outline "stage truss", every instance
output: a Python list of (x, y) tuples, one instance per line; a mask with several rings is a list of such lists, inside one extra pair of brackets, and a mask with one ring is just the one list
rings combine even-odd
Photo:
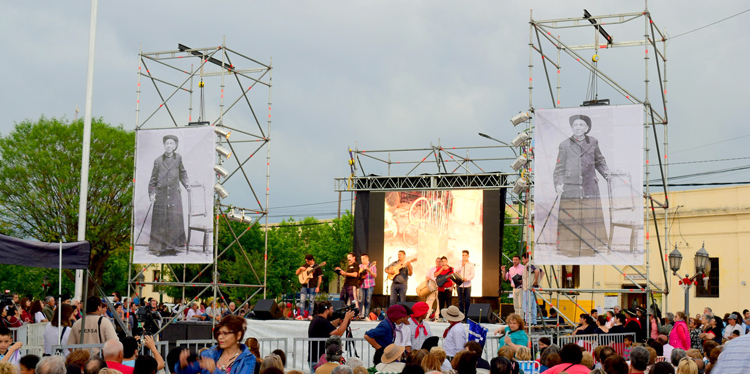
[[(208, 291), (212, 291), (214, 300), (226, 300), (220, 288), (240, 287), (256, 289), (237, 309), (238, 310), (261, 292), (266, 295), (268, 235), (266, 230), (264, 236), (262, 277), (253, 266), (239, 240), (263, 219), (267, 227), (269, 198), (272, 62), (263, 63), (229, 48), (223, 42), (219, 47), (192, 48), (179, 43), (176, 50), (153, 52), (140, 52), (138, 58), (138, 78), (136, 112), (136, 130), (193, 126), (216, 126), (231, 132), (231, 138), (217, 135), (216, 144), (231, 150), (231, 156), (226, 159), (215, 153), (216, 162), (229, 172), (224, 178), (217, 174), (218, 182), (230, 195), (227, 199), (237, 204), (223, 204), (220, 195), (214, 190), (213, 234), (214, 242), (213, 262), (206, 264), (194, 279), (185, 279), (185, 266), (181, 277), (170, 264), (162, 264), (161, 279), (151, 282), (139, 281), (144, 271), (154, 264), (148, 264), (133, 275), (133, 249), (135, 245), (134, 224), (132, 225), (128, 284), (130, 293), (138, 294), (136, 287), (145, 285), (183, 287), (183, 308), (190, 304), (185, 298), (185, 287), (203, 288), (191, 301), (196, 301)], [(221, 282), (218, 270), (223, 257), (230, 250), (235, 251), (237, 260), (244, 258), (255, 279), (252, 284), (234, 284)], [(225, 223), (233, 242), (219, 249), (219, 222)], [(228, 211), (234, 211), (243, 218), (238, 220), (244, 226), (240, 232), (232, 228)], [(195, 282), (205, 272), (211, 273), (211, 282)], [(250, 161), (261, 152), (265, 148), (265, 160)], [(153, 91), (141, 91), (142, 82), (152, 87)], [(257, 188), (265, 182), (265, 197)], [(175, 281), (163, 281), (165, 272)], [(268, 100), (267, 112), (265, 104), (266, 94)]]
[[(659, 228), (655, 225), (657, 242), (661, 260), (661, 270), (666, 285), (662, 288), (655, 284), (651, 279), (649, 217), (649, 210), (656, 223), (656, 209), (662, 209), (665, 216), (664, 233), (668, 232), (668, 221), (666, 217), (668, 210), (667, 170), (668, 120), (667, 107), (666, 48), (667, 36), (656, 26), (646, 4), (644, 11), (623, 14), (591, 15), (583, 9), (584, 17), (538, 20), (530, 16), (529, 53), (529, 112), (534, 113), (533, 88), (534, 61), (541, 61), (545, 78), (541, 89), (548, 92), (553, 109), (559, 107), (561, 102), (561, 90), (560, 77), (563, 65), (560, 55), (567, 55), (566, 62), (574, 60), (572, 66), (582, 67), (592, 75), (595, 84), (603, 82), (617, 93), (624, 103), (643, 104), (647, 120), (645, 124), (645, 198), (648, 202), (644, 211), (645, 221), (645, 271), (641, 271), (641, 266), (629, 266), (637, 275), (627, 275), (624, 268), (611, 264), (635, 289), (591, 289), (569, 288), (562, 282), (565, 278), (562, 265), (552, 266), (545, 273), (548, 284), (557, 286), (545, 289), (535, 289), (535, 294), (564, 316), (559, 310), (560, 298), (568, 299), (583, 313), (590, 313), (578, 304), (571, 296), (580, 293), (616, 293), (623, 294), (644, 293), (650, 300), (647, 304), (655, 303), (654, 294), (667, 294), (669, 290), (669, 276), (664, 262), (665, 250), (661, 242)], [(632, 75), (623, 83), (619, 83), (602, 71), (592, 57), (582, 55), (583, 51), (593, 51), (594, 56), (613, 48), (634, 47), (643, 47), (642, 53), (628, 54), (634, 58), (641, 56), (645, 60), (643, 80)], [(520, 244), (521, 251), (533, 254), (533, 240), (534, 221), (531, 211), (533, 196), (533, 173), (528, 163), (522, 172), (532, 181), (524, 192), (513, 197), (518, 203), (523, 219), (523, 237)], [(658, 162), (658, 169), (665, 198), (662, 203), (651, 196), (650, 175), (651, 133)], [(618, 26), (643, 21), (643, 38), (629, 41), (615, 41), (610, 32), (619, 39), (626, 36), (618, 32)], [(659, 94), (654, 105), (648, 93), (654, 67), (657, 73)], [(582, 39), (572, 36), (562, 38), (560, 34), (587, 27), (590, 34)], [(662, 150), (659, 146), (658, 124), (663, 126)], [(533, 137), (534, 128), (528, 119), (525, 131)], [(553, 90), (553, 78), (550, 73), (552, 66), (556, 72), (556, 94)], [(555, 51), (557, 56), (545, 54), (545, 49)], [(641, 82), (646, 87), (642, 90), (635, 86)], [(571, 39), (583, 44), (571, 45)], [(645, 282), (645, 286), (636, 281), (636, 277)], [(635, 58), (631, 64), (637, 64)], [(553, 295), (557, 302), (553, 303)]]

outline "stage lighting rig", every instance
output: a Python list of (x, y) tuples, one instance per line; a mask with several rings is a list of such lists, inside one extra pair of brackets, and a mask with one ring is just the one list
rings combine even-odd
[(597, 23), (596, 19), (592, 18), (591, 14), (585, 9), (584, 10), (584, 18), (588, 19), (590, 23), (594, 25), (594, 26), (605, 39), (606, 41), (607, 39), (607, 44), (612, 44), (613, 40), (611, 36), (599, 25), (597, 25)]
[(522, 132), (514, 138), (511, 142), (511, 143), (514, 147), (518, 147), (522, 145), (528, 141), (530, 139), (531, 139), (530, 135), (526, 132)]
[(517, 194), (518, 195), (526, 189), (528, 185), (528, 182), (525, 177), (520, 177), (522, 178), (517, 179), (515, 183), (513, 189), (513, 193)]
[(222, 177), (228, 177), (226, 176), (230, 173), (227, 170), (220, 165), (215, 165), (214, 167), (214, 171), (219, 175)]
[(220, 154), (226, 158), (228, 158), (231, 156), (232, 152), (229, 150), (220, 145), (216, 147), (216, 151)]
[(215, 127), (214, 131), (217, 135), (227, 139), (231, 136), (231, 131), (229, 131), (219, 127)]
[(224, 187), (220, 184), (215, 184), (214, 187), (214, 189), (219, 195), (222, 199), (226, 198), (229, 194)]
[[(197, 51), (189, 51), (192, 55), (201, 57), (201, 59), (206, 60), (211, 63), (224, 68), (231, 71), (234, 70), (234, 66), (230, 64), (222, 63), (222, 61), (212, 57), (208, 57), (204, 53)], [(178, 50), (185, 52), (191, 49), (191, 48), (181, 44), (178, 44)]]
[(510, 119), (511, 123), (515, 126), (530, 119), (530, 113), (528, 112), (520, 112), (520, 113), (514, 116)]
[(521, 168), (526, 164), (528, 160), (525, 154), (520, 156), (509, 166), (515, 171), (517, 171)]

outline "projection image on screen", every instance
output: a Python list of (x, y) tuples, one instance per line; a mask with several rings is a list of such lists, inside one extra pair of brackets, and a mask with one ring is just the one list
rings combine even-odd
[[(382, 268), (396, 261), (400, 249), (406, 252), (406, 260), (417, 258), (413, 263), (413, 275), (409, 278), (407, 295), (416, 295), (416, 289), (424, 281), (429, 269), (435, 266), (436, 257), (447, 256), (449, 266), (456, 268), (460, 266), (463, 250), (469, 250), (469, 261), (475, 265), (475, 277), (472, 283), (472, 296), (479, 298), (482, 294), (482, 270), (483, 190), (452, 190), (450, 191), (410, 191), (390, 192), (385, 194), (384, 225), (384, 255), (385, 263)], [(390, 292), (390, 282), (386, 277), (382, 277), (386, 294)]]

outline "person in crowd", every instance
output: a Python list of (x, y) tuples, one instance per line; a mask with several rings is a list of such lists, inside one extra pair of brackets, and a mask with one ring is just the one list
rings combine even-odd
[(477, 374), (477, 369), (476, 364), (479, 356), (475, 353), (467, 350), (464, 350), (457, 353), (457, 355), (453, 358), (452, 363), (452, 367), (456, 372), (458, 374)]
[(649, 372), (651, 374), (674, 374), (675, 372), (674, 368), (670, 363), (666, 362), (656, 362), (652, 367)]
[(156, 374), (158, 368), (158, 364), (155, 358), (150, 356), (139, 356), (135, 361), (134, 368), (134, 372), (140, 374)]
[(84, 374), (98, 374), (103, 369), (108, 368), (106, 362), (98, 355), (92, 355), (90, 359), (86, 363), (84, 367)]
[(608, 357), (608, 358), (602, 362), (602, 367), (607, 374), (629, 374), (629, 369), (628, 365), (626, 361), (623, 357), (618, 355)]
[(429, 353), (421, 360), (421, 365), (425, 373), (428, 373), (434, 371), (440, 372), (443, 361), (437, 354)]
[(510, 360), (504, 357), (494, 357), (490, 362), (490, 374), (517, 374), (519, 371), (518, 365)]
[(625, 333), (625, 329), (624, 327), (627, 322), (627, 317), (623, 313), (615, 314), (612, 320), (612, 327), (610, 327), (608, 333), (612, 334), (616, 334)]
[(133, 374), (134, 368), (122, 364), (124, 357), (124, 352), (123, 345), (120, 341), (116, 340), (109, 340), (105, 342), (103, 349), (103, 355), (108, 367), (109, 368), (117, 370), (125, 374)]
[[(695, 361), (689, 358), (683, 358), (676, 367), (675, 374), (698, 374), (699, 370), (697, 365)], [(714, 371), (715, 373), (719, 371)]]
[(583, 356), (581, 349), (578, 345), (571, 343), (564, 346), (560, 352), (560, 356), (562, 360), (562, 363), (554, 366), (545, 371), (545, 374), (558, 374), (564, 372), (571, 374), (588, 374), (591, 370), (582, 364), (581, 363)]
[[(95, 296), (91, 296), (86, 301), (86, 323), (83, 336), (83, 341), (79, 342), (83, 319), (76, 321), (71, 328), (71, 332), (67, 341), (67, 345), (82, 344), (100, 344), (112, 340), (118, 341), (116, 332), (110, 320), (105, 317), (105, 308), (99, 298)], [(92, 353), (99, 353), (99, 348), (92, 348)]]
[(405, 362), (399, 362), (405, 350), (405, 347), (394, 345), (396, 344), (389, 344), (384, 350), (381, 358), (381, 362), (375, 366), (378, 373), (399, 373), (403, 370), (405, 366)]
[(694, 318), (690, 318), (688, 326), (690, 333), (690, 348), (702, 351), (702, 345), (703, 341), (701, 335), (703, 332), (698, 321)]
[(681, 349), (686, 351), (691, 348), (691, 333), (685, 319), (688, 318), (683, 311), (679, 311), (672, 315), (671, 313), (667, 313), (667, 319), (671, 315), (674, 320), (670, 329), (668, 341), (671, 346), (675, 349)]
[(607, 323), (604, 325), (608, 328), (606, 329), (611, 329), (614, 325), (616, 320), (614, 317), (615, 315), (613, 311), (606, 311), (605, 315)]
[(354, 253), (347, 253), (347, 264), (345, 270), (337, 266), (334, 270), (338, 271), (340, 275), (344, 276), (345, 280), (340, 293), (340, 300), (346, 305), (351, 305), (353, 302), (358, 310), (359, 308), (359, 303), (356, 294), (356, 289), (359, 284), (359, 265), (356, 261), (356, 257)]
[(529, 348), (527, 347), (519, 347), (516, 351), (514, 357), (515, 361), (530, 361), (532, 357), (531, 356), (531, 352)]
[(729, 315), (727, 324), (724, 329), (723, 336), (726, 339), (732, 339), (732, 333), (736, 331), (740, 336), (744, 335), (745, 330), (738, 322), (739, 317), (734, 313)]
[(670, 336), (671, 330), (673, 329), (676, 319), (674, 314), (670, 312), (665, 313), (665, 324), (659, 328), (659, 333), (665, 335)]
[(476, 365), (477, 369), (484, 369), (489, 370), (490, 368), (489, 362), (485, 360), (481, 357), (483, 352), (483, 348), (482, 345), (475, 341), (468, 341), (464, 346), (466, 350), (473, 352), (478, 355), (478, 357)]
[(583, 351), (582, 354), (582, 358), (580, 362), (580, 364), (584, 366), (590, 370), (594, 370), (594, 359), (592, 354), (588, 351)]
[(36, 374), (62, 374), (66, 373), (65, 359), (60, 356), (48, 356), (44, 357), (37, 363), (35, 371)]
[(44, 303), (40, 300), (33, 301), (31, 306), (30, 313), (33, 318), (34, 323), (50, 322), (50, 320), (46, 318), (45, 314), (43, 313)]
[[(330, 374), (334, 368), (338, 366), (343, 364), (343, 352), (341, 346), (338, 344), (332, 344), (326, 347), (325, 354), (325, 363), (321, 365), (315, 370), (315, 374)], [(260, 371), (263, 373), (263, 370)]]
[(501, 265), (501, 272), (504, 280), (510, 282), (513, 290), (513, 295), (514, 313), (520, 316), (523, 316), (523, 293), (522, 283), (524, 267), (520, 262), (520, 256), (514, 255), (512, 258), (512, 265), (506, 273), (506, 265)]
[(23, 326), (23, 321), (21, 320), (20, 311), (16, 307), (12, 305), (7, 305), (0, 313), (0, 318), (3, 326), (10, 328), (15, 328)]
[(438, 359), (441, 363), (441, 371), (448, 373), (452, 373), (452, 366), (444, 349), (439, 346), (435, 346), (430, 349), (430, 354), (436, 355)]
[(669, 358), (669, 362), (674, 366), (672, 367), (677, 367), (679, 363), (679, 362), (682, 358), (687, 357), (687, 352), (684, 350), (680, 348), (674, 348), (668, 358)]
[(636, 337), (636, 341), (640, 342), (644, 341), (645, 335), (645, 330), (641, 329), (641, 324), (638, 318), (636, 318), (636, 312), (632, 309), (625, 309), (624, 312), (628, 317), (626, 322), (624, 326), (625, 332), (630, 333), (634, 333)]
[(381, 321), (375, 328), (365, 332), (364, 338), (376, 351), (373, 360), (374, 364), (380, 363), (381, 357), (385, 348), (393, 342), (395, 326), (399, 324), (407, 321), (408, 317), (406, 310), (403, 306), (398, 304), (396, 305), (392, 305), (386, 312), (386, 318)]
[(413, 275), (413, 268), (411, 263), (413, 260), (406, 261), (406, 253), (402, 250), (398, 250), (397, 261), (390, 264), (384, 269), (386, 273), (393, 277), (390, 292), (390, 305), (392, 306), (396, 304), (396, 302), (406, 302), (406, 291), (408, 287), (408, 277)]
[(644, 308), (639, 306), (635, 308), (636, 316), (640, 324), (640, 339), (637, 335), (636, 340), (639, 342), (645, 342), (649, 337), (647, 333), (648, 325), (649, 322), (647, 318), (646, 312)]
[[(407, 356), (406, 354), (405, 365), (408, 366), (414, 366), (412, 365), (421, 366), (422, 361), (429, 353), (429, 351), (425, 349), (416, 349), (411, 351)], [(352, 365), (352, 359), (359, 359), (354, 357), (346, 361), (348, 366), (356, 366), (361, 365), (361, 361), (356, 365)]]
[(590, 315), (584, 313), (580, 315), (579, 324), (575, 330), (573, 331), (573, 335), (585, 335), (594, 334), (596, 327), (594, 321)]
[(51, 321), (54, 313), (54, 309), (56, 304), (56, 299), (52, 296), (46, 296), (44, 300), (44, 306), (42, 310), (43, 313), (45, 317), (48, 321)]
[(515, 356), (514, 352), (513, 351), (508, 345), (501, 347), (498, 350), (497, 355), (505, 357), (511, 360), (514, 360)]
[(623, 356), (626, 360), (630, 360), (630, 354), (634, 343), (633, 339), (634, 338), (630, 335), (623, 337)]
[(468, 311), (471, 300), (471, 293), (472, 281), (475, 276), (475, 264), (469, 261), (469, 250), (462, 250), (462, 260), (458, 267), (455, 268), (455, 273), (459, 275), (463, 280), (461, 284), (457, 286), (457, 290), (459, 302), (459, 310), (466, 315)]
[(30, 299), (27, 297), (22, 297), (19, 303), (21, 315), (21, 320), (25, 323), (33, 323), (33, 316), (30, 312), (32, 303)]
[(17, 342), (13, 343), (12, 332), (6, 327), (0, 326), (0, 362), (9, 362), (17, 366), (21, 355), (19, 349), (23, 346), (22, 342)]
[(705, 371), (709, 373), (712, 372), (713, 369), (716, 365), (718, 361), (718, 357), (720, 356), (723, 351), (723, 346), (718, 346), (712, 350), (710, 355), (709, 356), (709, 361), (706, 367)]
[[(355, 374), (353, 369), (350, 367), (346, 365), (340, 365), (336, 367), (331, 371), (331, 374)], [(365, 371), (363, 372), (367, 374), (367, 370), (363, 367), (361, 366), (357, 367)], [(282, 373), (278, 374), (283, 374), (283, 370)], [(292, 373), (288, 373), (286, 374), (290, 374)]]
[(87, 361), (92, 357), (89, 351), (84, 349), (73, 349), (67, 357), (65, 361), (66, 365), (75, 365), (81, 368), (85, 369), (85, 365)]
[[(440, 309), (438, 297), (438, 291), (435, 285), (435, 291), (432, 292), (427, 296), (425, 301), (428, 305), (429, 309), (427, 315), (427, 319), (431, 318), (434, 309), (435, 313), (434, 318), (432, 318), (433, 323), (434, 322), (438, 321)], [(428, 282), (432, 281), (436, 283), (436, 277), (435, 275), (441, 267), (441, 257), (437, 257), (435, 261), (435, 266), (430, 268), (427, 273), (425, 277), (425, 281)]]
[(421, 301), (414, 304), (410, 318), (409, 323), (413, 332), (410, 336), (410, 342), (409, 344), (412, 350), (418, 350), (422, 349), (425, 340), (432, 335), (429, 325), (425, 324), (424, 322), (427, 317), (427, 314), (429, 307), (426, 302), (421, 302)]
[[(277, 354), (271, 354), (263, 358), (263, 362), (259, 370), (260, 373), (263, 373), (270, 368), (277, 368), (283, 371), (284, 369), (284, 365), (281, 359)], [(328, 358), (328, 351), (326, 354)], [(332, 361), (328, 361), (329, 364)], [(257, 367), (257, 362), (256, 365)]]
[(219, 321), (214, 330), (214, 336), (218, 344), (201, 353), (200, 359), (189, 363), (188, 359), (190, 352), (184, 349), (180, 354), (176, 371), (178, 374), (215, 373), (216, 371), (235, 374), (250, 374), (254, 373), (257, 358), (241, 343), (246, 330), (246, 322), (244, 318), (237, 316), (229, 316)]
[(131, 336), (132, 337), (125, 337), (120, 339), (120, 341), (123, 345), (123, 353), (124, 357), (122, 363), (124, 365), (131, 367), (135, 367), (135, 361), (137, 357), (138, 342), (135, 338)]
[(722, 341), (724, 325), (723, 320), (717, 316), (713, 316), (709, 321), (709, 329), (705, 333), (703, 339), (706, 340), (713, 340), (720, 345), (722, 344)]
[(39, 361), (40, 361), (40, 357), (32, 354), (29, 354), (22, 357), (19, 361), (19, 374), (35, 374), (36, 367)]
[(661, 334), (657, 337), (657, 341), (662, 345), (663, 354), (660, 354), (660, 356), (663, 356), (668, 358), (671, 357), (671, 353), (674, 348), (670, 343), (669, 345), (669, 340), (667, 336), (663, 334)]
[(286, 354), (283, 350), (279, 349), (275, 349), (277, 350), (272, 351), (272, 354), (277, 356), (280, 360), (282, 365), (282, 368), (286, 367)]
[(525, 251), (522, 255), (522, 263), (525, 271), (523, 272), (522, 281), (523, 296), (522, 303), (523, 315), (528, 324), (535, 325), (537, 324), (537, 315), (538, 307), (536, 295), (534, 293), (533, 288), (539, 288), (539, 281), (542, 279), (543, 271), (539, 268), (529, 263), (529, 254)]
[(368, 315), (371, 307), (371, 301), (375, 285), (375, 280), (377, 277), (377, 268), (375, 263), (370, 263), (369, 255), (366, 253), (362, 253), (360, 257), (361, 262), (359, 266), (359, 270), (361, 279), (361, 284), (359, 287), (360, 304), (363, 308), (360, 308), (360, 319), (370, 320)]
[(260, 343), (255, 337), (249, 337), (245, 340), (245, 344), (250, 352), (256, 357), (256, 363), (255, 374), (258, 374), (260, 370), (260, 366), (264, 363), (260, 352)]
[[(354, 316), (354, 312), (350, 310), (345, 315), (343, 321), (338, 319), (332, 322), (329, 321), (333, 312), (331, 303), (328, 300), (315, 303), (315, 316), (308, 326), (308, 338), (327, 338), (331, 336), (342, 336), (348, 327), (351, 320)], [(324, 342), (310, 342), (310, 353), (309, 362), (313, 365), (317, 362), (318, 358), (324, 350), (323, 349)]]
[(206, 316), (204, 316), (204, 314), (200, 312), (199, 308), (199, 304), (195, 302), (191, 302), (189, 310), (188, 308), (187, 314), (185, 319), (188, 321), (201, 321), (206, 320)]
[(442, 345), (449, 359), (452, 359), (457, 353), (463, 349), (464, 345), (467, 341), (467, 333), (462, 322), (466, 316), (454, 305), (452, 305), (447, 308), (441, 310), (441, 314), (450, 324), (448, 328), (444, 331), (443, 336), (444, 340)]
[(599, 315), (596, 320), (597, 325), (593, 332), (595, 334), (605, 334), (609, 333), (609, 330), (606, 325), (607, 324), (607, 320), (605, 316), (603, 315)]
[(741, 337), (734, 339), (729, 343), (725, 347), (712, 369), (711, 374), (745, 373), (750, 373), (750, 359), (748, 359), (748, 352), (750, 352), (750, 335), (746, 334)]
[(545, 371), (555, 365), (549, 366), (549, 356), (553, 354), (559, 355), (560, 349), (556, 344), (550, 344), (547, 348), (542, 351), (540, 355), (540, 373)]
[(515, 352), (519, 346), (527, 346), (529, 340), (528, 336), (524, 330), (525, 326), (523, 319), (519, 314), (512, 313), (506, 317), (507, 327), (502, 331), (499, 329), (495, 331), (495, 335), (497, 335), (504, 331), (505, 338), (499, 340), (498, 345), (499, 347), (508, 346)]
[(318, 360), (318, 363), (312, 367), (311, 372), (313, 372), (323, 365), (328, 362), (326, 358), (326, 352), (330, 346), (335, 345), (341, 347), (343, 344), (340, 336), (332, 335), (326, 339), (324, 343), (325, 347), (319, 351), (322, 353)]
[(82, 305), (80, 301), (76, 299), (72, 299), (70, 304), (73, 309), (73, 317), (77, 320), (81, 319), (81, 309)]
[(649, 317), (650, 324), (649, 331), (649, 335), (650, 339), (654, 339), (654, 340), (658, 338), (659, 330), (657, 319), (655, 315), (651, 314)]
[[(69, 338), (71, 327), (75, 320), (72, 315), (73, 311), (72, 307), (67, 304), (60, 305), (62, 317), (61, 321), (58, 317), (58, 312), (54, 313), (52, 321), (47, 324), (43, 333), (44, 345), (44, 355), (51, 355), (55, 353), (51, 346), (56, 345), (65, 345)], [(67, 349), (66, 348), (62, 354), (66, 356), (71, 352)]]
[(645, 373), (650, 361), (650, 354), (646, 348), (639, 346), (632, 348), (630, 355), (630, 360), (631, 374), (641, 373)]

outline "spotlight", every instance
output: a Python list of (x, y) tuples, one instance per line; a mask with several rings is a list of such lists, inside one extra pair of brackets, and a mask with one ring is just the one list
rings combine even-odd
[(215, 184), (214, 186), (214, 190), (219, 194), (222, 199), (227, 197), (229, 194), (224, 188), (223, 186), (219, 184)]
[(229, 158), (231, 155), (233, 153), (222, 146), (220, 145), (216, 147), (216, 151), (220, 154), (227, 158)]
[(227, 170), (220, 165), (215, 165), (214, 167), (214, 171), (222, 177), (228, 177), (226, 176), (230, 173)]
[(219, 136), (223, 137), (227, 139), (230, 137), (231, 133), (231, 131), (228, 131), (219, 127), (215, 127), (214, 132)]
[(237, 214), (233, 207), (231, 211), (228, 215), (228, 218), (232, 221), (238, 222), (242, 222), (243, 216), (245, 214)]
[(522, 132), (514, 138), (511, 142), (511, 143), (514, 147), (518, 147), (525, 143), (531, 138), (527, 132)]
[(521, 155), (509, 166), (515, 171), (517, 171), (527, 163), (527, 159), (526, 155)]
[(245, 223), (249, 224), (253, 222), (252, 218), (244, 215), (242, 217), (242, 222)]
[(530, 114), (527, 112), (520, 112), (520, 113), (512, 117), (510, 120), (513, 125), (516, 126), (520, 123), (527, 121), (530, 118)]
[(513, 192), (517, 195), (524, 191), (528, 185), (527, 179), (523, 178), (519, 178), (515, 183), (513, 188)]

